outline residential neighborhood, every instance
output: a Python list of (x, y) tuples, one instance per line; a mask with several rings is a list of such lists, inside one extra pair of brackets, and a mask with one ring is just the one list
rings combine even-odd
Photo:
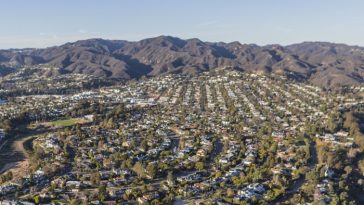
[[(0, 186), (0, 200), (10, 204), (187, 204), (354, 204), (355, 193), (360, 193), (364, 186), (360, 157), (364, 146), (353, 130), (348, 111), (361, 108), (361, 100), (341, 93), (291, 81), (284, 76), (271, 74), (244, 73), (223, 69), (213, 72), (205, 72), (198, 76), (171, 75), (142, 79), (138, 81), (98, 88), (75, 90), (69, 93), (44, 93), (13, 96), (0, 106), (0, 116), (11, 121), (0, 132), (0, 145), (7, 135), (14, 132), (14, 123), (26, 123), (28, 128), (42, 133), (32, 138), (28, 151), (28, 168), (23, 176), (15, 175), (16, 168), (3, 170)], [(15, 92), (3, 89), (4, 93)]]

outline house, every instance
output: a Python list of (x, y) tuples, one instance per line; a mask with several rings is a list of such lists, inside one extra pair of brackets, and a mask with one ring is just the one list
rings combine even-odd
[(138, 204), (148, 204), (148, 200), (143, 197), (138, 197), (137, 200)]
[(80, 187), (81, 183), (80, 181), (67, 181), (66, 184), (67, 187), (74, 187), (78, 189)]
[(265, 189), (263, 185), (259, 183), (256, 183), (248, 185), (248, 189), (249, 189), (256, 193), (260, 193), (261, 194), (265, 192)]
[(273, 131), (272, 134), (273, 139), (276, 140), (281, 140), (285, 138), (285, 133), (282, 131)]
[(330, 178), (332, 178), (334, 176), (335, 172), (327, 166), (326, 165), (325, 170), (324, 176)]
[(205, 157), (207, 153), (206, 152), (204, 149), (199, 149), (196, 153), (197, 156), (200, 157)]
[(132, 142), (131, 140), (126, 140), (128, 141), (124, 141), (122, 144), (123, 147), (127, 147), (131, 146)]
[(323, 139), (328, 142), (332, 142), (336, 141), (336, 137), (332, 134), (329, 134), (327, 133), (323, 136), (322, 137)]
[(234, 200), (249, 199), (250, 199), (254, 196), (258, 197), (262, 197), (261, 196), (266, 190), (262, 184), (258, 183), (252, 183), (254, 184), (250, 184), (246, 187), (241, 190), (239, 190), (237, 194), (238, 196), (234, 198)]
[(148, 203), (154, 200), (154, 199), (158, 199), (160, 196), (161, 195), (157, 192), (152, 192), (145, 194), (141, 197), (138, 197), (137, 200), (138, 204), (150, 204)]
[(45, 143), (45, 147), (51, 149), (60, 149), (60, 147), (57, 140), (53, 137), (50, 137), (46, 139)]
[(344, 131), (340, 131), (334, 134), (338, 137), (340, 137), (347, 138), (349, 134), (349, 133)]

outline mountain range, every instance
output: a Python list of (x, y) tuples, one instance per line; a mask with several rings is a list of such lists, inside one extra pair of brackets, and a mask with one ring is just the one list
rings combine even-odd
[(135, 42), (119, 40), (90, 39), (42, 49), (18, 49), (0, 50), (0, 75), (4, 76), (16, 72), (17, 68), (40, 65), (50, 66), (56, 69), (43, 69), (41, 75), (46, 77), (72, 73), (90, 74), (95, 76), (126, 80), (134, 79), (143, 76), (156, 76), (171, 73), (178, 73), (191, 75), (221, 67), (230, 67), (242, 71), (273, 73), (281, 74), (300, 81), (306, 81), (315, 85), (330, 87), (338, 85), (347, 85), (360, 84), (364, 82), (364, 48), (356, 46), (323, 42), (307, 42), (285, 46), (277, 45), (260, 46), (253, 44), (242, 44), (238, 42), (225, 43), (221, 42), (205, 42), (198, 39), (190, 39), (186, 40), (169, 36), (154, 37)]

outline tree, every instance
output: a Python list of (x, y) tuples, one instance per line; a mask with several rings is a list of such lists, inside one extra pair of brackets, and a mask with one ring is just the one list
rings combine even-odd
[(316, 141), (317, 156), (319, 163), (325, 163), (327, 161), (329, 149), (326, 143), (318, 139)]
[(147, 166), (146, 170), (149, 177), (150, 176), (153, 180), (153, 177), (154, 179), (158, 171), (157, 168), (158, 167), (154, 164), (156, 163), (149, 163)]
[(352, 112), (348, 112), (346, 113), (345, 114), (345, 119), (344, 124), (343, 126), (348, 129), (350, 129), (354, 123), (356, 123), (354, 116), (353, 118), (353, 114)]
[(234, 197), (235, 193), (234, 192), (231, 188), (228, 188), (226, 192), (227, 197), (231, 198)]
[(107, 194), (106, 191), (107, 191), (106, 186), (100, 186), (98, 189), (98, 197), (100, 201), (104, 201), (106, 197), (106, 195)]
[(347, 201), (348, 195), (348, 193), (346, 192), (341, 192), (340, 195), (340, 200), (343, 201)]
[(363, 175), (364, 175), (364, 160), (360, 160), (358, 163), (358, 167)]
[(40, 199), (39, 195), (35, 195), (37, 196), (34, 196), (34, 202), (35, 204), (39, 204), (40, 203)]
[(167, 175), (167, 183), (171, 185), (175, 184), (174, 183), (173, 171), (169, 171)]
[(103, 125), (104, 127), (110, 129), (114, 128), (114, 121), (112, 117), (109, 118), (104, 120)]
[(72, 199), (71, 201), (70, 199), (69, 205), (79, 205), (80, 203), (81, 202), (77, 199)]
[(195, 164), (195, 168), (200, 171), (204, 169), (204, 163), (202, 162), (198, 162)]
[(91, 174), (91, 181), (94, 186), (97, 185), (99, 185), (101, 180), (101, 176), (100, 176), (99, 172), (95, 172)]
[(349, 175), (353, 170), (354, 169), (350, 166), (345, 166), (344, 171), (345, 169), (346, 174)]
[(6, 181), (9, 181), (13, 179), (13, 175), (12, 171), (8, 171), (10, 172), (7, 172), (6, 177), (5, 175)]
[(137, 162), (133, 167), (133, 171), (135, 171), (139, 177), (144, 177), (145, 175), (145, 171), (143, 166), (141, 162)]

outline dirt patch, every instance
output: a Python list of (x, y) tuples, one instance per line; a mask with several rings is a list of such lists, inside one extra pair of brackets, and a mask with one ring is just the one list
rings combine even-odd
[(23, 161), (15, 162), (6, 164), (0, 172), (5, 174), (9, 172), (12, 172), (13, 176), (13, 180), (15, 180), (19, 179), (24, 176), (28, 174), (29, 174), (30, 167), (29, 163), (29, 159), (28, 158)]
[(28, 174), (29, 170), (29, 164), (28, 153), (24, 147), (24, 143), (29, 140), (36, 137), (34, 136), (30, 136), (28, 137), (13, 141), (11, 147), (12, 151), (22, 155), (25, 156), (17, 161), (11, 162), (6, 163), (0, 170), (0, 174), (5, 174), (10, 171), (13, 173), (13, 178), (16, 179), (20, 178), (20, 177), (25, 175)]

